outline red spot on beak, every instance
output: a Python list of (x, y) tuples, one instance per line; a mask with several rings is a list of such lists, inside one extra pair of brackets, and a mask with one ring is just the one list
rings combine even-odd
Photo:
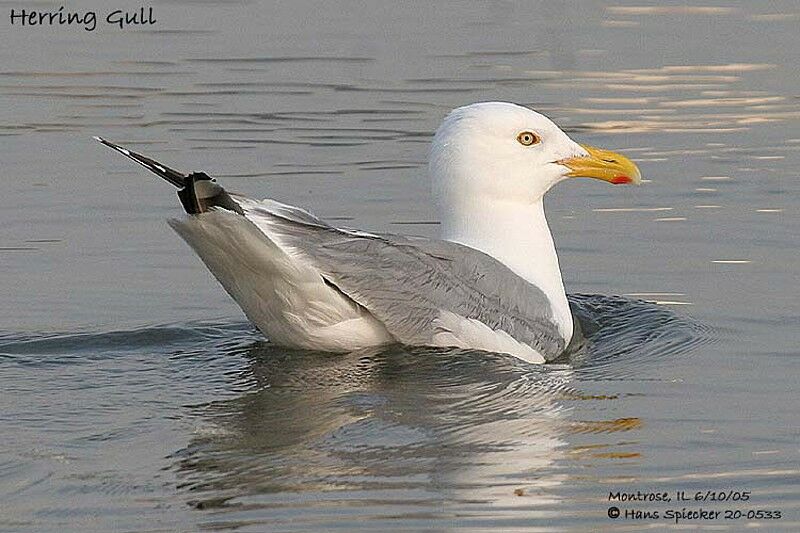
[(630, 177), (626, 176), (616, 176), (609, 181), (614, 184), (628, 184), (633, 182), (633, 181)]

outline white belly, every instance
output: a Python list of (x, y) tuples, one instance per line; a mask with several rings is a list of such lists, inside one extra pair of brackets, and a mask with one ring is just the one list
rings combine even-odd
[(273, 342), (280, 345), (305, 349), (335, 352), (345, 352), (392, 343), (394, 339), (384, 326), (362, 307), (326, 283), (316, 270), (295, 260), (271, 241), (249, 221), (237, 214), (220, 210), (168, 221), (175, 231), (192, 247), (216, 278), (239, 305), (251, 322)]

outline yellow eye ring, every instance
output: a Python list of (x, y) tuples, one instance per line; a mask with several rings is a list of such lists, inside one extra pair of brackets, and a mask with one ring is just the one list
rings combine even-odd
[(524, 131), (518, 134), (517, 139), (519, 143), (525, 146), (530, 146), (541, 142), (541, 138), (536, 134), (532, 132), (528, 131)]

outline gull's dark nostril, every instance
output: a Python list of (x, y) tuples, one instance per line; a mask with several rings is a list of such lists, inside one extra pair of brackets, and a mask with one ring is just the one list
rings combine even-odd
[(609, 163), (617, 163), (617, 160), (613, 159), (603, 159), (604, 162)]

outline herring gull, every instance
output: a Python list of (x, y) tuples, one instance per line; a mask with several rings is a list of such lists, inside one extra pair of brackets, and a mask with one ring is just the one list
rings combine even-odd
[(441, 226), (441, 240), (367, 232), (334, 227), (304, 210), (269, 199), (258, 201), (227, 191), (204, 172), (185, 174), (103, 139), (95, 139), (139, 163), (179, 189), (178, 194), (187, 216), (168, 223), (192, 248), (252, 322), (271, 342), (289, 347), (332, 352), (345, 352), (394, 343), (416, 346), (454, 347), (505, 353), (536, 364), (559, 357), (573, 338), (574, 322), (564, 289), (554, 242), (545, 217), (542, 197), (553, 185), (570, 177), (595, 178), (616, 184), (641, 182), (637, 165), (618, 153), (575, 143), (548, 118), (528, 108), (505, 102), (482, 102), (454, 109), (437, 129), (430, 153), (429, 172)]

